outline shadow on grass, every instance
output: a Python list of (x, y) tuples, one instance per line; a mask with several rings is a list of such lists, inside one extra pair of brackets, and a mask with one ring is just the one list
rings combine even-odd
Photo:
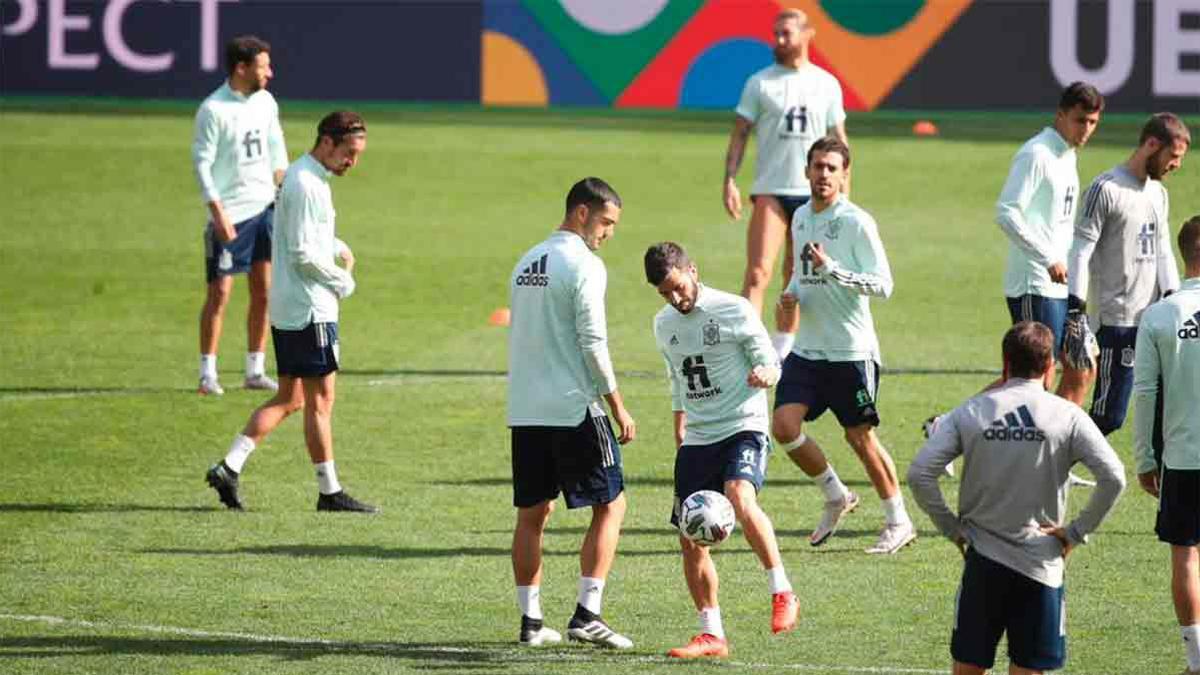
[[(438, 486), (475, 487), (512, 487), (512, 477), (505, 476), (454, 480), (442, 480), (426, 481), (424, 484)], [(810, 488), (817, 489), (815, 483), (810, 479), (804, 478), (782, 479), (774, 479), (768, 476), (765, 489), (791, 487)], [(626, 476), (625, 481), (626, 485), (636, 487), (644, 486), (665, 487), (674, 487), (673, 478), (655, 477), (646, 478)], [(873, 487), (869, 481), (863, 479), (843, 480), (846, 486), (868, 488)]]
[[(284, 556), (302, 558), (372, 558), (389, 560), (454, 558), (479, 556), (508, 558), (511, 554), (510, 547), (482, 547), (472, 546), (439, 548), (391, 547), (368, 545), (341, 545), (282, 544), (276, 545), (241, 547), (229, 549), (173, 548), (158, 548), (140, 549), (138, 553), (151, 554), (197, 556), (230, 556), (249, 555)], [(620, 550), (619, 555), (624, 557), (678, 556), (680, 550), (673, 546), (662, 550)], [(576, 557), (580, 554), (577, 548), (563, 549), (545, 549), (542, 554), (553, 557)], [(753, 554), (748, 550), (732, 550), (732, 554)]]
[(195, 513), (212, 511), (214, 507), (156, 505), (150, 504), (89, 503), (0, 503), (0, 513), (10, 512), (19, 513), (119, 513), (148, 512), (172, 512)]
[(511, 643), (485, 642), (405, 643), (369, 642), (330, 642), (278, 639), (259, 639), (228, 637), (146, 638), (96, 635), (0, 637), (0, 657), (46, 658), (63, 657), (127, 655), (178, 656), (266, 656), (288, 661), (306, 661), (326, 656), (368, 656), (428, 663), (424, 669), (452, 668), (456, 670), (489, 670), (508, 669), (510, 663), (523, 660), (513, 649)]

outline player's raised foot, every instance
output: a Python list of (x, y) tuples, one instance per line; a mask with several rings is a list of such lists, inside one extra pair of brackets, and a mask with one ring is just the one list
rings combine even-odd
[(859, 505), (859, 498), (857, 494), (849, 491), (843, 500), (826, 501), (821, 520), (810, 536), (810, 545), (815, 547), (823, 544), (835, 533), (843, 517), (854, 510)]
[(238, 492), (238, 473), (230, 469), (223, 461), (209, 468), (206, 474), (206, 481), (217, 493), (221, 503), (230, 509), (237, 510), (244, 510), (244, 506), (240, 499)]
[(772, 614), (771, 627), (772, 633), (777, 634), (792, 630), (797, 622), (800, 604), (796, 595), (791, 591), (772, 594)]
[(277, 391), (279, 387), (277, 382), (266, 374), (247, 375), (243, 383), (243, 387), (248, 390)]
[(1073, 472), (1070, 472), (1068, 479), (1068, 484), (1072, 486), (1089, 487), (1094, 487), (1098, 484), (1093, 480), (1086, 479), (1079, 476)]
[(567, 633), (569, 640), (589, 643), (609, 648), (628, 649), (633, 647), (632, 640), (614, 631), (597, 615), (592, 613), (578, 605), (576, 611), (569, 623)]
[(914, 526), (911, 521), (901, 523), (885, 525), (875, 545), (864, 551), (869, 554), (894, 554), (914, 540), (917, 536)]
[(317, 511), (326, 511), (349, 512), (373, 514), (379, 511), (377, 507), (359, 501), (350, 496), (344, 490), (331, 494), (321, 494), (318, 499), (317, 506)]
[(709, 657), (720, 658), (727, 657), (729, 653), (727, 640), (707, 633), (695, 635), (686, 645), (668, 650), (668, 657), (685, 659)]
[(224, 394), (224, 390), (215, 377), (206, 377), (200, 377), (198, 388), (198, 393), (202, 395), (219, 396)]
[(531, 619), (523, 614), (520, 628), (519, 641), (519, 646), (535, 647), (562, 642), (561, 634), (550, 628), (544, 626), (541, 619)]

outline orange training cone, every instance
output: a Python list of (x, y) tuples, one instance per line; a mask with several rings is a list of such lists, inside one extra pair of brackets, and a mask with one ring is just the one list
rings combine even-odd
[(501, 307), (494, 310), (489, 317), (488, 321), (491, 326), (506, 327), (510, 325), (510, 310), (506, 307)]
[(932, 121), (926, 120), (919, 120), (913, 126), (912, 131), (914, 135), (921, 136), (934, 136), (938, 134), (938, 128)]

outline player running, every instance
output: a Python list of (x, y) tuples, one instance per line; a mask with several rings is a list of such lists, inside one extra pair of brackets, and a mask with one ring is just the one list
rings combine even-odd
[(790, 236), (803, 248), (794, 274), (780, 301), (781, 313), (790, 321), (800, 321), (795, 343), (785, 362), (777, 390), (772, 426), (774, 436), (793, 461), (822, 487), (826, 500), (822, 519), (810, 537), (810, 545), (820, 546), (835, 532), (843, 516), (856, 508), (860, 498), (843, 484), (815, 440), (805, 435), (803, 425), (831, 409), (844, 429), (846, 439), (861, 460), (885, 510), (885, 525), (876, 543), (865, 551), (872, 554), (892, 554), (916, 538), (916, 531), (906, 511), (894, 464), (873, 430), (881, 422), (876, 405), (881, 355), (869, 305), (869, 297), (888, 298), (894, 283), (874, 218), (841, 194), (850, 168), (850, 149), (838, 138), (824, 137), (809, 149), (807, 174), (812, 186), (812, 200), (796, 212)]
[[(1124, 425), (1132, 385), (1137, 327), (1143, 311), (1159, 296), (1168, 295), (1179, 287), (1179, 274), (1170, 244), (1168, 194), (1161, 180), (1180, 166), (1190, 144), (1190, 133), (1182, 121), (1171, 113), (1153, 115), (1141, 131), (1138, 146), (1127, 161), (1099, 175), (1090, 186), (1076, 224), (1069, 265), (1067, 350), (1063, 368), (1079, 367), (1087, 381), (1096, 379), (1091, 410), (1092, 418), (1106, 436)], [(1099, 356), (1097, 364), (1080, 344), (1089, 336), (1086, 312), (1089, 289), (1097, 299)]]
[[(735, 182), (752, 128), (755, 132), (757, 145), (755, 177), (751, 192), (753, 208), (747, 234), (747, 260), (742, 293), (761, 316), (763, 301), (781, 245), (784, 249), (783, 275), (785, 288), (791, 276), (793, 265), (792, 241), (787, 233), (795, 211), (809, 200), (811, 191), (805, 172), (807, 154), (813, 142), (830, 133), (848, 145), (841, 86), (832, 74), (809, 61), (809, 47), (815, 33), (803, 11), (788, 8), (777, 15), (774, 25), (774, 64), (752, 75), (744, 85), (726, 155), (723, 200), (727, 213), (736, 220), (741, 216), (743, 198)], [(779, 321), (777, 314), (777, 333), (773, 340), (781, 360), (790, 352), (796, 326)]]
[[(675, 448), (673, 525), (678, 525), (681, 501), (698, 490), (714, 490), (728, 497), (746, 538), (766, 573), (772, 600), (771, 632), (778, 633), (794, 628), (800, 606), (785, 572), (771, 521), (757, 504), (757, 493), (763, 486), (769, 451), (766, 389), (777, 383), (780, 372), (778, 359), (759, 315), (746, 299), (701, 285), (696, 267), (677, 243), (665, 242), (649, 247), (644, 258), (646, 279), (668, 303), (654, 318), (655, 341), (666, 362), (672, 401)], [(671, 658), (727, 657), (728, 651), (718, 600), (718, 576), (709, 549), (680, 535), (686, 584), (699, 614), (700, 631), (687, 645), (668, 651)]]

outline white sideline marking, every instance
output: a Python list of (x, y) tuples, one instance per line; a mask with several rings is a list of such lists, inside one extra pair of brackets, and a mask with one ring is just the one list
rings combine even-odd
[[(452, 653), (489, 655), (504, 654), (507, 660), (536, 661), (591, 661), (586, 652), (571, 654), (556, 650), (544, 651), (530, 648), (492, 649), (428, 645), (409, 646), (404, 644), (369, 642), (359, 643), (312, 638), (297, 638), (237, 632), (201, 630), (181, 627), (146, 624), (128, 624), (104, 621), (93, 621), (45, 615), (28, 615), (0, 613), (0, 620), (25, 623), (38, 623), (50, 625), (177, 635), (199, 638), (232, 638), (251, 642), (327, 648), (331, 651), (348, 651), (402, 654), (416, 652)], [(852, 673), (945, 674), (946, 669), (795, 664), (771, 664), (736, 661), (724, 661), (731, 666), (760, 669)], [(666, 657), (632, 656), (621, 661), (663, 663), (674, 662)], [(617, 654), (606, 649), (604, 654)]]

